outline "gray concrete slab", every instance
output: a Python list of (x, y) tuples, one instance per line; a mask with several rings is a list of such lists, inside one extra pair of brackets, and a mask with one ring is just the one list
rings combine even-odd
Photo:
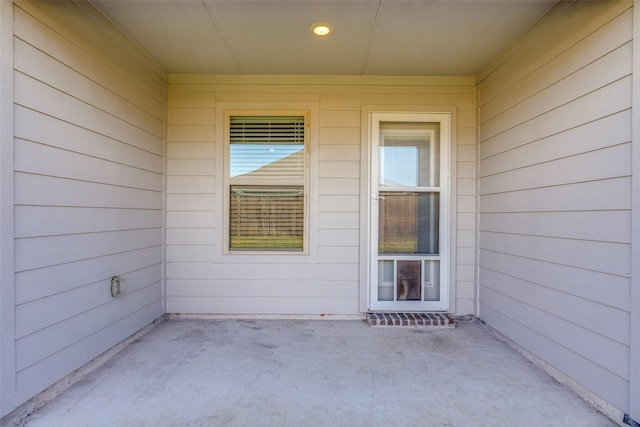
[(27, 427), (54, 426), (469, 426), (611, 426), (615, 424), (476, 323), (461, 323), (456, 329), (438, 330), (371, 328), (363, 321), (303, 320), (172, 320), (162, 323), (32, 415), (27, 422)]

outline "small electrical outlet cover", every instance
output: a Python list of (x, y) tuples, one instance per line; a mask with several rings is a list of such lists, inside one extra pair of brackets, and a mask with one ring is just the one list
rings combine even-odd
[(124, 291), (124, 281), (121, 277), (115, 276), (111, 278), (111, 284), (110, 288), (111, 292), (111, 296), (115, 298), (116, 297), (121, 295)]

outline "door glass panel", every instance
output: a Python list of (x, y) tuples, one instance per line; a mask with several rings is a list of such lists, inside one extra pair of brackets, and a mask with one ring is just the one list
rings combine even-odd
[(379, 260), (378, 263), (378, 301), (393, 301), (394, 287), (394, 260)]
[(378, 178), (380, 187), (439, 187), (440, 163), (440, 157), (438, 140), (435, 136), (437, 129), (434, 124), (422, 123), (396, 123), (382, 122), (380, 126), (381, 132), (379, 151), (379, 167)]
[(424, 266), (424, 301), (440, 301), (440, 265), (439, 261), (427, 260)]
[(379, 233), (378, 238), (379, 248), (379, 254), (427, 254), (431, 255), (439, 253), (439, 192), (381, 192), (379, 203)]

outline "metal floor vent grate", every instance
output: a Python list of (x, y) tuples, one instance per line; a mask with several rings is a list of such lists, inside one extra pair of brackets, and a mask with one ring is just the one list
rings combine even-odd
[(446, 314), (440, 313), (367, 313), (367, 322), (372, 327), (398, 327), (421, 328), (455, 328), (456, 325), (454, 320), (449, 318)]

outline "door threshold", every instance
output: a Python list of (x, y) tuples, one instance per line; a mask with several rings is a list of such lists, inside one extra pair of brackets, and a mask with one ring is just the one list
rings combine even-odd
[(455, 320), (448, 317), (446, 313), (436, 312), (400, 312), (396, 313), (388, 312), (381, 312), (377, 313), (371, 312), (367, 314), (367, 322), (372, 327), (397, 327), (420, 328), (428, 328), (432, 329), (437, 328), (455, 328), (456, 324)]

